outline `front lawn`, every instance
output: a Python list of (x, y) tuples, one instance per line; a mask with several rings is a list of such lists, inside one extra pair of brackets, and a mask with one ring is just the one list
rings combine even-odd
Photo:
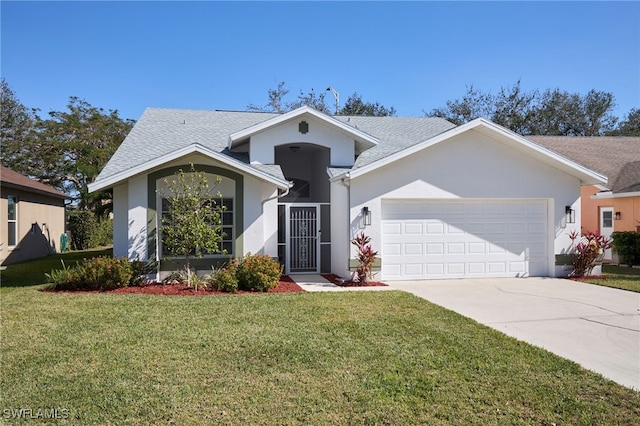
[(56, 424), (223, 424), (236, 425), (465, 424), (544, 425), (636, 424), (640, 414), (640, 394), (583, 369), (576, 364), (519, 341), (406, 293), (396, 291), (243, 295), (212, 297), (186, 297), (104, 294), (41, 293), (34, 287), (4, 288), (1, 295), (1, 334), (0, 394), (3, 417), (27, 408), (33, 416), (39, 410), (59, 409)]
[(603, 274), (604, 278), (585, 278), (583, 281), (588, 283), (611, 287), (636, 292), (640, 292), (640, 269), (624, 266), (606, 265), (603, 265)]
[(82, 251), (71, 251), (63, 253), (58, 253), (42, 258), (9, 265), (6, 270), (0, 272), (0, 285), (3, 287), (9, 287), (26, 286), (42, 284), (46, 281), (45, 273), (50, 273), (52, 269), (62, 269), (62, 261), (68, 267), (72, 267), (78, 262), (86, 258), (91, 258), (99, 256), (112, 256), (112, 248), (100, 248)]

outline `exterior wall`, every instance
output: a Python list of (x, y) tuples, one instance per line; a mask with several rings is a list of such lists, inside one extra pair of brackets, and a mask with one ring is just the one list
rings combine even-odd
[(113, 253), (114, 257), (129, 257), (128, 246), (128, 185), (122, 184), (113, 188), (113, 212), (114, 216), (113, 223)]
[[(65, 231), (65, 207), (63, 199), (11, 188), (3, 187), (0, 202), (0, 240), (1, 245), (0, 258), (3, 265), (20, 262), (31, 259), (43, 257), (60, 251), (60, 237)], [(17, 245), (12, 247), (8, 246), (7, 196), (17, 196)]]
[(599, 230), (600, 226), (600, 207), (612, 207), (615, 212), (620, 212), (620, 220), (614, 220), (614, 231), (632, 231), (636, 232), (640, 226), (640, 196), (630, 197), (620, 197), (600, 199), (592, 199), (591, 197), (601, 191), (596, 186), (584, 186), (581, 188), (583, 217), (582, 224), (582, 233)]
[[(330, 148), (331, 152), (330, 164), (337, 167), (342, 166), (353, 166), (355, 145), (353, 138), (339, 132), (335, 128), (331, 128), (325, 123), (316, 120), (310, 117), (299, 117), (299, 118), (264, 131), (251, 137), (250, 150), (250, 159), (251, 163), (268, 164), (275, 164), (274, 150), (276, 146), (294, 143), (308, 143)], [(309, 130), (306, 134), (299, 133), (298, 126), (300, 121), (306, 121), (309, 125)]]
[(128, 256), (129, 260), (139, 260), (144, 261), (149, 260), (147, 246), (147, 208), (148, 204), (147, 185), (147, 176), (143, 175), (129, 179), (128, 190)]
[(332, 272), (344, 277), (349, 276), (348, 267), (350, 255), (350, 237), (355, 234), (350, 230), (349, 203), (349, 189), (340, 182), (334, 182), (331, 185), (331, 259)]
[[(580, 181), (552, 167), (524, 155), (512, 147), (495, 141), (475, 131), (470, 131), (380, 168), (375, 171), (352, 179), (350, 205), (351, 237), (363, 229), (371, 237), (374, 250), (380, 251), (382, 199), (457, 199), (534, 198), (547, 200), (549, 208), (548, 222), (549, 226), (548, 235), (553, 236), (549, 242), (549, 275), (556, 275), (554, 254), (566, 253), (571, 243), (568, 234), (573, 230), (579, 230), (580, 216), (579, 196)], [(365, 205), (372, 213), (372, 226), (364, 228), (361, 221), (361, 210)], [(565, 205), (571, 205), (576, 211), (576, 223), (566, 224)], [(355, 251), (351, 247), (350, 256), (354, 257)]]

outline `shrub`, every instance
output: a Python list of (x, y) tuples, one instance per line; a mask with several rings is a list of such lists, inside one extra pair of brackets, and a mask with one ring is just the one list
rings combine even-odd
[(59, 270), (52, 270), (50, 274), (46, 274), (47, 279), (53, 283), (53, 289), (60, 290), (96, 290), (105, 291), (127, 286), (137, 282), (140, 278), (136, 274), (134, 265), (125, 258), (96, 257), (91, 259), (86, 259), (72, 268), (68, 268), (63, 264), (63, 269)]
[(569, 236), (572, 241), (572, 259), (573, 270), (570, 276), (577, 277), (582, 277), (590, 274), (595, 266), (597, 260), (603, 256), (605, 250), (611, 248), (611, 241), (604, 236), (600, 235), (598, 231), (592, 232), (588, 232), (582, 236), (581, 240), (573, 247), (578, 236), (577, 232), (573, 231)]
[(90, 248), (101, 246), (105, 246), (109, 245), (113, 243), (113, 220), (107, 216), (103, 216), (96, 219), (95, 223), (95, 227), (90, 231)]
[(640, 234), (628, 231), (626, 232), (618, 232), (620, 231), (612, 233), (613, 243), (613, 247), (620, 258), (620, 262), (629, 265), (640, 265)]
[(236, 261), (232, 259), (225, 267), (218, 269), (213, 269), (209, 279), (210, 287), (212, 289), (227, 292), (234, 293), (239, 289), (238, 280), (236, 275), (237, 271), (237, 265)]
[(238, 261), (236, 275), (238, 282), (239, 288), (243, 290), (254, 291), (260, 291), (265, 292), (277, 286), (282, 272), (282, 266), (274, 259), (266, 255), (253, 255), (249, 254)]
[(356, 273), (358, 277), (358, 281), (362, 283), (367, 283), (368, 279), (373, 277), (372, 269), (378, 252), (374, 251), (370, 245), (371, 239), (370, 237), (361, 232), (351, 242), (357, 249), (356, 259), (358, 260), (358, 266), (356, 270)]
[(196, 272), (195, 272), (185, 265), (183, 269), (171, 272), (166, 278), (161, 281), (165, 284), (172, 284), (177, 283), (186, 285), (194, 288), (197, 292), (199, 287), (207, 287), (208, 283), (208, 276), (198, 276)]
[(92, 234), (97, 226), (96, 216), (91, 211), (70, 211), (68, 217), (69, 230), (71, 235), (70, 240), (70, 245), (72, 250), (85, 250), (91, 248), (92, 240)]

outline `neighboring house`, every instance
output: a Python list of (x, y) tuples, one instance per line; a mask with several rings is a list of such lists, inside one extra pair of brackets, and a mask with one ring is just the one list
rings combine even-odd
[(0, 165), (0, 223), (0, 240), (2, 250), (0, 256), (3, 265), (14, 263), (46, 256), (59, 250), (60, 237), (65, 231), (65, 202), (67, 195), (47, 185), (38, 182)]
[[(575, 137), (529, 136), (530, 139), (608, 177), (608, 184), (586, 185), (581, 188), (582, 232), (597, 231), (609, 238), (614, 231), (627, 231), (640, 232), (640, 137)], [(611, 250), (607, 250), (604, 260), (612, 260)]]
[[(229, 255), (238, 256), (248, 253), (262, 253), (279, 258), (288, 274), (330, 272), (345, 277), (349, 275), (349, 261), (355, 254), (351, 239), (362, 230), (372, 238), (373, 248), (381, 254), (381, 271), (377, 278), (385, 280), (474, 277), (553, 276), (563, 273), (555, 264), (555, 255), (565, 253), (570, 247), (569, 232), (580, 229), (580, 186), (586, 184), (605, 184), (607, 178), (487, 120), (479, 119), (458, 127), (441, 118), (366, 117), (328, 116), (306, 106), (284, 114), (245, 112), (147, 109), (89, 189), (95, 191), (112, 188), (114, 204), (114, 255), (159, 260), (161, 272), (176, 267), (167, 262), (158, 235), (163, 203), (160, 195), (163, 179), (192, 163), (212, 177), (221, 176), (220, 190), (228, 208), (224, 224), (228, 236), (225, 242)], [(209, 256), (196, 260), (197, 269), (203, 269), (230, 256)]]

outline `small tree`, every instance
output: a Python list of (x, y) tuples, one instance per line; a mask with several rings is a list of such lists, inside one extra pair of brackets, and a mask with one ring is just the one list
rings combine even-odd
[(356, 259), (358, 260), (358, 265), (356, 272), (359, 283), (366, 283), (368, 279), (373, 277), (372, 269), (378, 252), (374, 251), (370, 245), (371, 239), (370, 237), (361, 232), (351, 242), (357, 249)]
[(214, 186), (210, 186), (209, 182), (204, 172), (198, 171), (192, 163), (190, 172), (185, 172), (181, 169), (171, 178), (166, 178), (164, 182), (166, 187), (161, 193), (168, 203), (168, 209), (162, 217), (162, 240), (165, 251), (175, 256), (181, 256), (185, 258), (185, 270), (187, 274), (187, 282), (190, 287), (192, 274), (190, 267), (190, 258), (194, 256), (200, 258), (203, 254), (222, 253), (221, 242), (223, 237), (222, 228), (222, 214), (223, 209), (220, 191), (213, 195), (214, 188), (221, 182), (221, 178), (217, 177)]

